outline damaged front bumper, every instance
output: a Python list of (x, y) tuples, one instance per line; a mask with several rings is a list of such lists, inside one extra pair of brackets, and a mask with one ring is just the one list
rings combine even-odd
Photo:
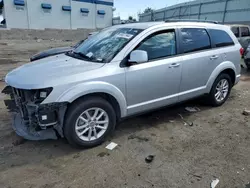
[(64, 117), (67, 107), (67, 102), (57, 103), (53, 103), (43, 104), (34, 96), (36, 92), (29, 90), (18, 89), (8, 86), (1, 92), (10, 95), (11, 99), (5, 100), (5, 104), (12, 114), (13, 116), (13, 128), (18, 135), (26, 139), (31, 140), (35, 140), (58, 139), (57, 135), (60, 135), (60, 137), (64, 137), (63, 132), (63, 128), (62, 130)]

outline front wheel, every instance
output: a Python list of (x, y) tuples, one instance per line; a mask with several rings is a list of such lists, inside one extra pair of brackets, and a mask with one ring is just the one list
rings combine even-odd
[(230, 94), (232, 86), (232, 82), (230, 77), (228, 74), (222, 73), (224, 74), (220, 74), (216, 79), (213, 85), (208, 97), (209, 101), (209, 103), (213, 106), (220, 106), (225, 103), (225, 102), (228, 98)]
[(111, 105), (105, 100), (99, 97), (88, 97), (80, 100), (71, 105), (68, 110), (66, 115), (66, 119), (64, 127), (64, 134), (66, 138), (70, 144), (76, 147), (93, 147), (98, 145), (105, 141), (106, 138), (111, 134), (114, 129), (116, 120), (116, 116), (114, 111)]

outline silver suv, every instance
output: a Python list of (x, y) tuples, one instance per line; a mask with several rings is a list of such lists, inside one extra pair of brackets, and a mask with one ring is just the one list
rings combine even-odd
[(240, 76), (240, 50), (241, 46), (229, 27), (213, 23), (185, 22), (155, 22), (153, 23), (139, 23), (115, 26), (105, 29), (98, 34), (87, 40), (71, 52), (46, 58), (26, 64), (10, 72), (5, 79), (7, 86), (2, 92), (11, 94), (11, 100), (6, 101), (6, 105), (13, 112), (13, 126), (18, 135), (30, 140), (55, 139), (59, 136), (67, 139), (69, 143), (75, 146), (92, 147), (102, 143), (114, 129), (118, 121), (126, 117), (201, 96), (205, 95), (212, 106), (221, 106), (227, 99), (233, 86), (239, 82)]

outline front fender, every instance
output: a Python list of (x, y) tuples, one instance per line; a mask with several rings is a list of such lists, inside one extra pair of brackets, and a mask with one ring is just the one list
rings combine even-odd
[(69, 88), (69, 89), (62, 93), (58, 98), (56, 102), (64, 102), (66, 101), (71, 103), (72, 102), (78, 98), (85, 95), (93, 93), (105, 93), (113, 96), (117, 101), (120, 107), (121, 117), (125, 117), (127, 113), (127, 106), (125, 97), (121, 91), (115, 86), (111, 84), (105, 82), (97, 81), (92, 81), (90, 82), (82, 83)]
[(227, 69), (232, 69), (235, 73), (235, 75), (237, 75), (236, 73), (236, 69), (235, 65), (231, 62), (230, 61), (226, 61), (222, 63), (217, 66), (214, 70), (210, 76), (208, 81), (206, 85), (206, 93), (209, 93), (212, 87), (215, 80), (219, 75), (222, 72)]

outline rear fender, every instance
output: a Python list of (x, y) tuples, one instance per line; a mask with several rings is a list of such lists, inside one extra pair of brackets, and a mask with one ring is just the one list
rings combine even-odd
[(232, 69), (235, 73), (236, 77), (237, 76), (236, 72), (236, 68), (234, 64), (233, 63), (229, 61), (226, 61), (222, 63), (216, 67), (210, 76), (208, 81), (206, 85), (206, 93), (209, 93), (212, 87), (215, 80), (219, 75), (222, 72), (227, 69)]

